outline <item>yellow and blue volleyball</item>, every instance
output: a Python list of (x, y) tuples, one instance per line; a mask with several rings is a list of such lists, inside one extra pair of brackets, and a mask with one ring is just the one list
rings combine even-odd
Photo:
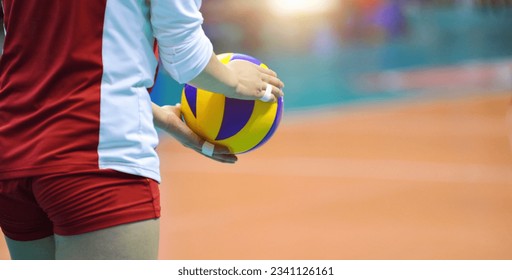
[[(243, 100), (225, 97), (224, 95), (208, 91), (186, 84), (182, 92), (181, 102), (182, 106), (182, 116), (187, 125), (197, 134), (213, 144), (219, 144), (228, 147), (232, 153), (237, 154), (244, 153), (255, 149), (261, 146), (269, 140), (275, 132), (281, 120), (283, 112), (283, 99), (279, 97), (277, 102), (270, 103), (257, 100)], [(221, 62), (225, 64), (234, 60), (245, 60), (266, 68), (268, 67), (255, 58), (244, 54), (231, 53), (217, 55)]]

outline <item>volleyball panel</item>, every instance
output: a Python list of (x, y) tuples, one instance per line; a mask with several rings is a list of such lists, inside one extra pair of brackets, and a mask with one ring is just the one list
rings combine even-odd
[(250, 117), (242, 128), (235, 134), (230, 137), (217, 141), (219, 143), (229, 147), (235, 153), (243, 153), (251, 150), (257, 146), (265, 137), (271, 129), (275, 121), (278, 108), (278, 103), (267, 103), (260, 101), (253, 101), (254, 107), (250, 116)]
[(215, 140), (221, 127), (222, 123), (224, 109), (225, 99), (224, 95), (212, 93), (186, 84), (182, 94), (182, 116), (189, 127), (200, 136), (211, 142)]

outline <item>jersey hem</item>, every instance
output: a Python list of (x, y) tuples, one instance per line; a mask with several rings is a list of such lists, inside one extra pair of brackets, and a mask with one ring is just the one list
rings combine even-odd
[(55, 165), (40, 167), (30, 167), (15, 169), (0, 170), (0, 180), (7, 180), (31, 177), (51, 174), (72, 172), (81, 169), (112, 169), (124, 173), (145, 177), (152, 179), (160, 183), (161, 181), (159, 172), (137, 166), (127, 164), (107, 162), (109, 163), (100, 163), (100, 165), (94, 164), (75, 164)]
[(98, 165), (90, 164), (68, 164), (63, 165), (54, 165), (39, 167), (27, 167), (14, 169), (0, 170), (0, 180), (13, 179), (23, 178), (44, 175), (48, 174), (61, 173), (73, 171), (77, 170), (77, 168), (93, 168), (99, 169)]
[(128, 164), (121, 162), (99, 162), (99, 169), (112, 169), (121, 172), (149, 178), (161, 183), (161, 178), (159, 172), (152, 169), (145, 168), (139, 165)]

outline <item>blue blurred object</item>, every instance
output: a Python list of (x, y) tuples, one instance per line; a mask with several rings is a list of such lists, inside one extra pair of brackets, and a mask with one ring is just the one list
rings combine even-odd
[(162, 66), (159, 66), (155, 83), (150, 95), (153, 102), (161, 106), (166, 105), (173, 105), (180, 102), (183, 86), (177, 82), (164, 70)]

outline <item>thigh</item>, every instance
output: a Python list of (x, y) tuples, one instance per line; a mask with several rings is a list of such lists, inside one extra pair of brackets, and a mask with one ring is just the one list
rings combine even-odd
[(8, 247), (11, 259), (16, 260), (51, 260), (55, 259), (55, 248), (54, 235), (47, 237), (35, 240), (27, 241), (19, 241), (15, 240), (5, 237), (6, 242)]
[(159, 242), (159, 219), (152, 219), (143, 221), (116, 226), (104, 229), (82, 234), (70, 236), (55, 235), (56, 249), (56, 259), (65, 260), (73, 259), (77, 260), (148, 260), (157, 259)]

